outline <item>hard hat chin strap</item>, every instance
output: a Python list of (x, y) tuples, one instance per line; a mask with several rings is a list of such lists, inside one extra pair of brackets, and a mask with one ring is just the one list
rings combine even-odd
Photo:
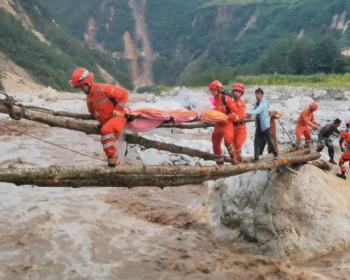
[(92, 83), (88, 84), (86, 84), (89, 88), (90, 89), (86, 92), (84, 93), (87, 95), (89, 95), (91, 91), (92, 85)]

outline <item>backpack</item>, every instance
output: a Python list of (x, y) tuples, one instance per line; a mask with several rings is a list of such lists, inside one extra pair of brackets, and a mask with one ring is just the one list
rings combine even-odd
[(233, 91), (231, 90), (226, 90), (226, 89), (221, 93), (224, 95), (226, 95), (232, 98), (234, 98)]
[(232, 91), (228, 90), (224, 90), (224, 92), (222, 92), (222, 102), (226, 108), (226, 113), (227, 115), (231, 113), (231, 111), (228, 107), (226, 100), (226, 96), (230, 96), (228, 97), (233, 98), (233, 94)]

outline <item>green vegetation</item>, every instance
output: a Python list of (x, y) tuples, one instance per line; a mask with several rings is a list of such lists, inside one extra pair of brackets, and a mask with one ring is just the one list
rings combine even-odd
[(162, 85), (157, 85), (156, 87), (155, 85), (154, 92), (155, 94), (159, 94), (163, 92), (169, 91), (173, 89), (174, 88)]
[(155, 86), (144, 86), (146, 87), (141, 87), (137, 89), (137, 93), (150, 93), (154, 92), (155, 88)]
[[(203, 4), (204, 0), (191, 0), (193, 1), (183, 0), (172, 1), (166, 0), (147, 1), (146, 13), (146, 17), (154, 50), (160, 54), (154, 64), (153, 71), (156, 83), (170, 85), (175, 84), (177, 77), (191, 60), (198, 58), (205, 50), (209, 46), (213, 44), (211, 40), (211, 30), (213, 26), (212, 21), (215, 20), (216, 10), (211, 8), (203, 9), (196, 17), (196, 10)], [(194, 22), (195, 26), (191, 27)]]
[[(175, 1), (169, 5), (165, 5), (166, 0), (152, 0), (147, 7), (147, 17), (155, 50), (161, 53), (154, 66), (155, 83), (174, 84), (177, 77), (189, 62), (199, 57), (204, 53), (208, 54), (205, 59), (199, 60), (197, 70), (184, 81), (186, 85), (196, 86), (205, 84), (212, 78), (227, 80), (229, 75), (274, 73), (285, 74), (311, 74), (320, 72), (329, 73), (341, 73), (347, 71), (345, 67), (345, 61), (340, 58), (339, 48), (350, 45), (350, 28), (344, 32), (330, 28), (334, 14), (350, 13), (350, 2), (345, 0), (269, 1), (244, 1), (244, 5), (238, 5), (239, 0), (226, 0), (237, 6), (233, 8), (227, 8), (223, 15), (228, 18), (226, 23), (217, 24), (218, 15), (217, 6), (203, 7), (209, 4), (222, 5), (223, 1), (216, 0), (215, 3), (210, 1)], [(326, 48), (328, 53), (323, 53), (320, 47), (316, 48), (317, 44), (324, 40), (330, 42), (333, 48)], [(241, 31), (253, 15), (257, 15), (256, 21), (243, 35)], [(305, 39), (300, 44), (292, 42), (303, 29)], [(302, 55), (297, 52), (301, 50)], [(318, 56), (314, 55), (316, 51)]]
[(153, 86), (149, 86), (138, 88), (137, 91), (139, 93), (151, 93), (160, 94), (160, 93), (172, 90), (172, 87), (168, 87), (163, 85), (157, 85)]
[(0, 70), (0, 90), (4, 90), (4, 88), (2, 84), (2, 78), (1, 67)]
[[(175, 0), (148, 0), (146, 7), (146, 18), (154, 51), (160, 53), (153, 66), (155, 84), (173, 85), (179, 82), (179, 78), (183, 71), (191, 62), (196, 61), (195, 65), (185, 79), (184, 83), (188, 86), (205, 85), (214, 79), (220, 79), (225, 83), (240, 75), (282, 74), (287, 75), (310, 75), (318, 73), (344, 73), (349, 71), (349, 61), (340, 56), (339, 49), (350, 45), (350, 28), (343, 30), (331, 28), (334, 15), (339, 16), (345, 12), (347, 16), (345, 22), (350, 14), (350, 1), (346, 0)], [(71, 30), (76, 36), (83, 37), (89, 18), (93, 16), (97, 21), (97, 40), (101, 42), (110, 50), (122, 50), (123, 46), (121, 37), (124, 31), (134, 32), (134, 20), (127, 0), (111, 0), (106, 2), (102, 0), (73, 1), (69, 0), (39, 0), (49, 5), (51, 11), (56, 13), (60, 24)], [(111, 7), (115, 7), (115, 14), (122, 10), (122, 15), (115, 15), (113, 21), (109, 22), (109, 12)], [(303, 40), (296, 40), (299, 34), (303, 34)], [(233, 5), (224, 7), (218, 13), (218, 6)], [(245, 29), (247, 22), (251, 22), (249, 28)], [(137, 42), (138, 49), (142, 42)]]
[[(333, 73), (345, 73), (350, 72), (350, 58), (342, 56), (339, 48), (335, 39), (327, 37), (319, 41), (314, 41), (310, 38), (283, 40), (279, 42), (266, 54), (262, 56), (255, 62), (251, 64), (237, 66), (233, 68), (228, 67), (224, 68), (218, 68), (189, 76), (185, 81), (185, 85), (190, 86), (198, 86), (205, 85), (215, 79), (220, 79), (223, 84), (227, 84), (229, 80), (238, 79), (237, 75), (257, 75), (257, 81), (260, 81), (260, 75), (265, 74), (278, 74), (280, 75), (264, 76), (265, 77), (270, 77), (271, 82), (276, 77), (281, 77), (275, 83), (287, 81), (284, 77), (291, 77), (291, 83), (316, 83), (323, 82), (328, 83), (324, 80), (325, 75), (311, 75), (318, 73), (332, 74)], [(301, 75), (299, 80), (297, 75)], [(338, 82), (332, 80), (330, 82)], [(338, 81), (341, 83), (344, 81)]]
[(40, 0), (40, 3), (49, 8), (50, 11), (57, 16), (57, 20), (58, 24), (68, 29), (77, 37), (82, 40), (84, 39), (84, 33), (87, 32), (89, 19), (92, 18), (96, 20), (96, 40), (101, 43), (103, 42), (106, 49), (113, 51), (124, 51), (123, 34), (128, 30), (131, 34), (135, 34), (135, 23), (131, 8), (127, 0), (115, 0), (111, 1), (97, 0), (74, 1), (70, 0)]
[(300, 85), (323, 86), (339, 86), (350, 85), (350, 74), (332, 74), (328, 75), (324, 74), (317, 74), (315, 75), (307, 75), (309, 76), (301, 75), (272, 75), (250, 76), (240, 76), (236, 77), (235, 81), (239, 81), (248, 85)]
[(44, 9), (39, 9), (40, 5), (34, 0), (19, 0), (21, 6), (29, 16), (36, 30), (43, 34), (50, 44), (42, 42), (29, 30), (23, 27), (22, 23), (18, 21), (11, 15), (0, 9), (0, 50), (14, 62), (28, 71), (34, 79), (43, 84), (59, 90), (73, 91), (68, 82), (73, 71), (78, 67), (85, 67), (96, 74), (96, 79), (102, 82), (104, 81), (99, 73), (97, 63), (129, 89), (132, 87), (128, 73), (126, 63), (116, 63), (108, 56), (96, 51), (91, 50), (76, 39), (75, 39), (53, 23), (51, 15)]
[(237, 5), (256, 4), (261, 3), (265, 4), (270, 3), (268, 4), (275, 3), (279, 3), (284, 2), (291, 3), (296, 1), (298, 0), (212, 0), (202, 5), (205, 7), (214, 6), (233, 5)]

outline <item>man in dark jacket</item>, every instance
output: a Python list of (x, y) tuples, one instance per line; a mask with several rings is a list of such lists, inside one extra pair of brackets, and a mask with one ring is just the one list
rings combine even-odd
[(333, 133), (340, 135), (342, 133), (340, 133), (337, 128), (341, 125), (341, 121), (340, 119), (336, 119), (333, 123), (330, 123), (324, 126), (320, 131), (318, 137), (318, 145), (316, 150), (317, 152), (321, 152), (326, 145), (327, 147), (330, 158), (329, 162), (333, 164), (337, 164), (334, 160), (334, 147), (332, 142), (332, 138), (331, 140), (330, 137)]

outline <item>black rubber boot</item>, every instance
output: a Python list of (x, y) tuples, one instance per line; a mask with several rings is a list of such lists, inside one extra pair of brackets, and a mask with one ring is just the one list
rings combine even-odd
[(335, 175), (338, 175), (336, 176), (343, 179), (346, 180), (346, 173), (339, 173)]

